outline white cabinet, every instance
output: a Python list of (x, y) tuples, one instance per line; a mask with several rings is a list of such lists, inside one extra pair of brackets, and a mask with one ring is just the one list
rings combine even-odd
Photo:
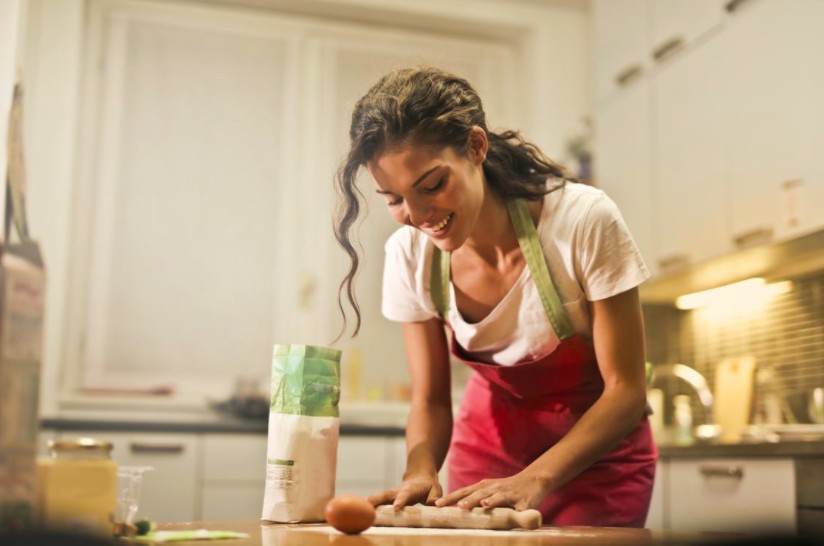
[(651, 53), (653, 57), (662, 59), (693, 42), (700, 39), (707, 33), (719, 26), (723, 19), (723, 3), (719, 0), (650, 0), (651, 30)]
[(643, 74), (650, 64), (648, 52), (649, 48), (648, 25), (648, 0), (595, 0), (592, 6), (592, 28), (594, 59), (594, 81), (596, 102), (601, 102), (619, 89), (625, 84)]
[(721, 43), (716, 36), (699, 47), (686, 52), (656, 73), (653, 82), (653, 117), (655, 121), (654, 169), (656, 210), (657, 214), (654, 225), (659, 238), (657, 242), (657, 259), (663, 271), (676, 265), (681, 266), (731, 252), (726, 168), (725, 135), (721, 121), (724, 114), (724, 105), (721, 99), (722, 83), (729, 75), (724, 73), (721, 58)]
[(824, 50), (824, 3), (812, 0), (761, 0), (743, 8), (730, 18), (722, 38), (725, 48), (725, 73), (735, 75), (725, 81), (728, 88), (725, 98), (729, 132), (728, 136), (733, 237), (742, 247), (774, 238), (784, 238), (810, 231), (824, 225), (824, 216), (820, 212), (824, 203), (824, 169), (820, 157), (824, 142), (824, 72), (809, 61), (811, 53)]
[(154, 433), (100, 432), (91, 430), (81, 431), (60, 432), (62, 438), (92, 437), (99, 440), (112, 442), (113, 446), (112, 457), (119, 466), (150, 466), (155, 469), (146, 473), (141, 487), (139, 516), (149, 518), (156, 521), (191, 521), (196, 519), (196, 511), (198, 455), (198, 439), (196, 434), (166, 433)]
[[(617, 55), (624, 63), (629, 50), (638, 59), (640, 35), (624, 36), (626, 29), (612, 28), (630, 19), (621, 9), (643, 12), (642, 5), (607, 1), (593, 3), (596, 104), (596, 180), (616, 199), (649, 262), (661, 274), (762, 243), (796, 237), (824, 227), (824, 164), (818, 159), (824, 146), (824, 71), (818, 68), (816, 53), (824, 49), (824, 3), (814, 0), (729, 2), (678, 0), (648, 0), (647, 7), (649, 43), (645, 76), (631, 85), (610, 89), (609, 100), (604, 101), (606, 84), (614, 75)], [(646, 222), (655, 239), (651, 244), (643, 241)], [(650, 153), (643, 147), (645, 127), (649, 127)], [(734, 4), (728, 15), (723, 14), (726, 4)], [(649, 171), (651, 189), (644, 189)], [(645, 219), (647, 209), (653, 209), (650, 221)], [(638, 193), (632, 200), (621, 194)]]
[(667, 509), (670, 529), (680, 531), (765, 532), (784, 534), (791, 534), (796, 532), (796, 497), (794, 464), (792, 459), (744, 459), (721, 458), (717, 459), (671, 459), (668, 463)]
[(629, 229), (653, 275), (657, 270), (656, 255), (654, 249), (652, 222), (654, 209), (653, 198), (652, 158), (651, 154), (652, 138), (649, 85), (647, 79), (643, 80), (630, 87), (596, 110), (596, 123), (595, 146), (599, 153), (595, 154), (597, 183), (617, 204)]
[(200, 489), (199, 518), (205, 520), (250, 519), (260, 518), (262, 512), (266, 467), (267, 436), (259, 434), (207, 434), (202, 437), (202, 468), (200, 476)]
[(664, 529), (666, 526), (666, 504), (668, 463), (664, 460), (658, 460), (656, 468), (655, 480), (649, 509), (645, 525), (646, 528), (653, 529)]

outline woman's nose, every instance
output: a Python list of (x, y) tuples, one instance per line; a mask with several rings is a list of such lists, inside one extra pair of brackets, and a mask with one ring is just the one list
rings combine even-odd
[(419, 202), (408, 201), (406, 202), (407, 216), (410, 223), (415, 226), (419, 226), (426, 221), (427, 221), (431, 214), (431, 207)]

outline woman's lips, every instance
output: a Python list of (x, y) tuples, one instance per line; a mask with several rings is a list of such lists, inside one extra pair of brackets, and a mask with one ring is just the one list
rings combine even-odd
[(425, 229), (427, 232), (434, 236), (439, 236), (443, 234), (449, 226), (454, 213), (450, 213), (439, 223), (433, 226)]

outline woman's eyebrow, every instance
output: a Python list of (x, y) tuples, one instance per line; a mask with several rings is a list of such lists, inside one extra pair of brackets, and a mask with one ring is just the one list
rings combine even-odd
[[(440, 164), (433, 167), (425, 172), (413, 182), (412, 187), (414, 188), (427, 178), (430, 174), (442, 166)], [(376, 193), (384, 195), (385, 194), (393, 194), (393, 192), (384, 191), (380, 189), (376, 189)]]

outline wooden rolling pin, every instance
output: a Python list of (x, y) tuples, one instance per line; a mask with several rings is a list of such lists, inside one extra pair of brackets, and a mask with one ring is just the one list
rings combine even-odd
[(487, 508), (477, 507), (471, 510), (467, 510), (456, 507), (441, 507), (421, 505), (408, 506), (396, 511), (391, 505), (383, 505), (376, 508), (377, 517), (374, 526), (445, 528), (505, 530), (520, 528), (527, 529), (538, 529), (542, 523), (541, 513), (533, 509), (519, 511), (509, 508)]

